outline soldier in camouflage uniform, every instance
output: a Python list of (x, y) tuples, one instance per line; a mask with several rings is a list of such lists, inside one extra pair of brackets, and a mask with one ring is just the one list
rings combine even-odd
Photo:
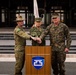
[[(31, 28), (30, 31), (30, 35), (34, 37), (39, 37), (44, 30), (41, 26), (42, 24), (41, 20), (42, 22), (42, 18), (35, 18), (35, 20), (34, 24)], [(41, 44), (37, 43), (36, 41), (32, 40), (32, 45), (35, 46), (44, 46), (45, 44), (45, 40), (43, 39)]]
[[(54, 13), (52, 16), (52, 22), (45, 30), (41, 35), (39, 39), (38, 37), (37, 40), (40, 44), (41, 43), (41, 39), (42, 39), (48, 34), (50, 34), (50, 40), (52, 48), (52, 59), (51, 57), (52, 61), (52, 65), (53, 73), (55, 75), (65, 75), (65, 64), (64, 64), (66, 57), (66, 52), (68, 52), (71, 44), (71, 38), (69, 30), (67, 25), (63, 23), (60, 22), (60, 18), (58, 13)], [(66, 38), (66, 42), (65, 40)]]
[(21, 72), (23, 68), (25, 59), (24, 56), (25, 58), (25, 51), (24, 53), (25, 49), (25, 41), (26, 39), (30, 39), (30, 38), (34, 40), (35, 40), (34, 37), (32, 37), (26, 33), (25, 34), (25, 30), (24, 32), (22, 25), (23, 27), (23, 21), (22, 16), (18, 16), (16, 19), (17, 25), (15, 29), (14, 28), (14, 32), (15, 46), (15, 56), (16, 60), (15, 67), (15, 74), (13, 75), (22, 75), (22, 72)]

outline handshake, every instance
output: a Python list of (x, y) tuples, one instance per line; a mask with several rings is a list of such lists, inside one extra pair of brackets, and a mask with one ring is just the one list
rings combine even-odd
[(37, 43), (42, 43), (42, 40), (38, 37), (32, 37), (31, 35), (31, 39), (35, 41), (37, 41)]

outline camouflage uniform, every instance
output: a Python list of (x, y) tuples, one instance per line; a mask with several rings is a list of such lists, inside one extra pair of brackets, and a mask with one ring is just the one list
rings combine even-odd
[[(56, 75), (60, 74), (61, 75), (65, 75), (65, 67), (64, 62), (66, 58), (66, 54), (64, 50), (66, 48), (68, 48), (68, 50), (71, 44), (71, 38), (68, 27), (63, 23), (59, 23), (58, 27), (57, 25), (56, 27), (53, 23), (49, 25), (40, 37), (42, 40), (44, 37), (45, 36), (48, 34), (50, 35), (50, 40), (52, 48), (52, 63), (53, 73)], [(65, 37), (66, 39), (66, 45), (65, 42)]]
[(27, 34), (25, 32), (22, 27), (15, 26), (17, 27), (14, 29), (14, 33), (15, 45), (15, 56), (16, 60), (15, 69), (15, 75), (22, 75), (22, 72), (21, 71), (24, 65), (25, 57), (24, 59), (25, 55), (25, 51), (24, 53), (25, 49), (25, 39), (30, 39), (30, 36)]
[[(35, 27), (32, 27), (30, 30), (30, 35), (34, 37), (39, 37), (44, 30), (40, 27), (39, 28)], [(45, 40), (43, 39), (41, 44), (37, 43), (36, 41), (32, 40), (32, 45), (35, 46), (44, 46), (45, 44)]]

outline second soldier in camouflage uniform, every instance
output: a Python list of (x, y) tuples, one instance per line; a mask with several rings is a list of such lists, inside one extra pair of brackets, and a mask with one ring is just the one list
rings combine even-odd
[[(60, 18), (58, 14), (59, 13), (54, 13), (52, 16), (52, 22), (45, 30), (41, 35), (40, 38), (37, 38), (38, 42), (41, 43), (41, 39), (42, 39), (48, 34), (50, 34), (50, 40), (52, 48), (52, 64), (53, 74), (56, 75), (65, 75), (65, 64), (64, 64), (66, 57), (66, 52), (68, 52), (71, 44), (71, 38), (68, 27), (66, 24), (60, 22)], [(65, 38), (66, 40), (66, 45), (65, 42)]]
[(15, 67), (15, 74), (13, 75), (22, 75), (22, 72), (21, 72), (23, 68), (25, 60), (25, 41), (26, 39), (30, 39), (30, 38), (34, 40), (35, 40), (34, 37), (32, 37), (26, 33), (25, 32), (22, 26), (23, 26), (23, 21), (22, 16), (18, 16), (16, 20), (17, 24), (16, 29), (15, 27), (14, 32), (15, 46), (15, 56), (16, 60)]
[[(42, 33), (44, 30), (41, 26), (42, 24), (42, 19), (40, 18), (35, 18), (35, 20), (34, 24), (31, 28), (30, 31), (30, 35), (34, 37), (39, 37)], [(36, 41), (32, 40), (32, 45), (35, 46), (44, 46), (45, 44), (45, 40), (43, 39), (41, 44), (37, 43)]]

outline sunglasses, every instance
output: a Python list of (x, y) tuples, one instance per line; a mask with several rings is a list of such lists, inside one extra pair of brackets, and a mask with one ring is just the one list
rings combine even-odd
[(57, 19), (57, 17), (53, 17), (55, 18), (51, 18), (53, 19)]

